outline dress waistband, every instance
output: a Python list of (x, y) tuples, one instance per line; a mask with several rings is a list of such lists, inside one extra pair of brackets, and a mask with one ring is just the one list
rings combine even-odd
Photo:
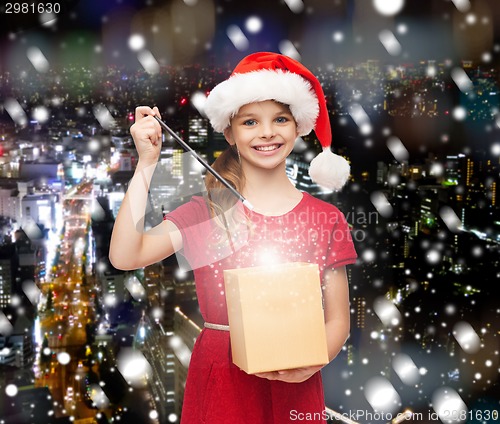
[(204, 325), (205, 328), (215, 330), (225, 331), (229, 331), (229, 325), (216, 324), (212, 323), (205, 322)]

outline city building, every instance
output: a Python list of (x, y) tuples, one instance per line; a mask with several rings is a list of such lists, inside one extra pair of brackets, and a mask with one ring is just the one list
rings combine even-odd
[(14, 293), (14, 288), (17, 274), (16, 272), (18, 265), (18, 260), (15, 249), (15, 244), (0, 245), (0, 311), (11, 306), (12, 297)]

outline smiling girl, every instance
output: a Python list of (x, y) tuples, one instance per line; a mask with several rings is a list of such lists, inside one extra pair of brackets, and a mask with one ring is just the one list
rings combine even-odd
[[(222, 270), (260, 265), (264, 263), (307, 262), (318, 264), (321, 276), (329, 360), (336, 357), (349, 335), (349, 294), (345, 266), (356, 261), (356, 254), (344, 215), (334, 206), (297, 189), (287, 177), (285, 164), (297, 138), (314, 130), (324, 149), (311, 165), (310, 175), (318, 183), (339, 191), (348, 178), (349, 167), (346, 161), (330, 151), (331, 129), (321, 84), (309, 70), (291, 58), (273, 53), (254, 53), (240, 62), (229, 79), (216, 86), (208, 96), (205, 111), (214, 129), (224, 134), (229, 146), (212, 166), (235, 187), (255, 208), (249, 211), (224, 192), (222, 184), (210, 174), (205, 175), (208, 198), (198, 196), (166, 215), (165, 221), (147, 232), (136, 231), (144, 213), (151, 177), (160, 153), (161, 130), (154, 116), (159, 116), (159, 109), (143, 106), (136, 108), (136, 123), (130, 128), (139, 156), (138, 165), (115, 222), (110, 249), (110, 260), (116, 268), (134, 269), (154, 263), (176, 252), (182, 252), (193, 267), (200, 310), (206, 324), (192, 352), (182, 409), (182, 423), (244, 423), (279, 424), (297, 421), (296, 416), (308, 416), (308, 422), (325, 422), (325, 408), (320, 366), (263, 373), (255, 375), (246, 374), (232, 363), (227, 312)], [(220, 234), (217, 230), (223, 223), (226, 228), (231, 249), (219, 255)], [(237, 224), (227, 226), (226, 215)], [(239, 237), (241, 228), (248, 229), (244, 237)]]

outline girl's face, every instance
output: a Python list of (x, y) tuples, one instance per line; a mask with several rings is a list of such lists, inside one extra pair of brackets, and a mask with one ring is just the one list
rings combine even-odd
[(296, 139), (298, 135), (296, 123), (292, 114), (287, 106), (271, 100), (247, 104), (242, 106), (231, 121), (231, 126), (226, 129), (224, 133), (229, 144), (234, 145), (238, 148), (243, 166), (248, 165), (259, 168), (272, 169), (283, 163), (292, 150)]

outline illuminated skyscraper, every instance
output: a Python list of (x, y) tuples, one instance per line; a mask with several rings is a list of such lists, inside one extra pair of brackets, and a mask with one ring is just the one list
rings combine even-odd
[(490, 186), (490, 194), (491, 206), (496, 206), (496, 199), (497, 183), (494, 181), (493, 181)]
[(466, 163), (466, 186), (469, 187), (471, 186), (471, 182), (474, 171), (474, 163), (471, 158), (467, 158)]
[(0, 250), (0, 310), (10, 306), (12, 293), (13, 273), (12, 275), (14, 257), (15, 255), (14, 249), (14, 245), (1, 246)]
[(356, 328), (360, 329), (364, 329), (365, 327), (366, 305), (366, 300), (365, 298), (361, 296), (354, 299), (356, 310), (355, 322)]
[(201, 146), (206, 146), (208, 137), (208, 120), (201, 118), (189, 118), (189, 127), (188, 144), (193, 148)]

